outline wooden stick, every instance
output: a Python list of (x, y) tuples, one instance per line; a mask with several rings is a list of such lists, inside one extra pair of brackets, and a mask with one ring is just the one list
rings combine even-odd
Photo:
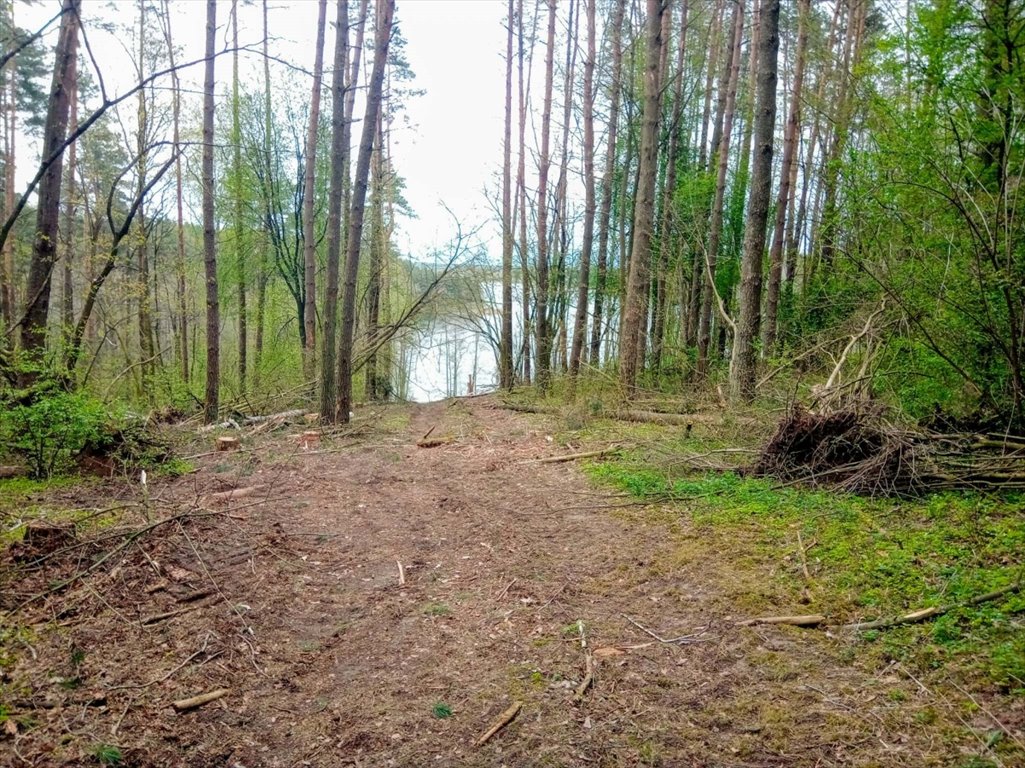
[(173, 702), (174, 709), (179, 712), (184, 712), (192, 710), (221, 698), (228, 694), (229, 690), (223, 688)]
[(398, 573), (399, 585), (404, 586), (406, 582), (405, 575), (405, 570), (403, 564), (397, 560)]
[(503, 712), (498, 719), (476, 742), (477, 747), (482, 746), (514, 719), (521, 709), (524, 704), (520, 701), (516, 701)]
[(258, 484), (252, 486), (227, 490), (210, 494), (204, 497), (201, 501), (201, 506), (206, 506), (227, 503), (236, 499), (248, 497), (253, 495), (265, 489), (266, 485)]
[(194, 610), (200, 606), (194, 605), (185, 608), (151, 615), (143, 618), (140, 623), (144, 626), (149, 626)]
[(962, 604), (951, 604), (920, 609), (900, 616), (850, 624), (842, 625), (840, 629), (858, 631), (888, 628), (899, 625), (916, 623), (945, 614), (959, 607), (973, 607), (1021, 591), (1024, 585), (1020, 580), (1013, 584), (975, 597)]
[(588, 649), (587, 644), (583, 621), (578, 619), (577, 625), (582, 649), (585, 657), (585, 675), (583, 679), (576, 689), (574, 695), (574, 701), (578, 703), (582, 702), (586, 692), (593, 682), (593, 677), (594, 665), (592, 656)]
[(804, 579), (810, 584), (812, 580), (808, 567), (806, 555), (806, 549), (804, 545), (800, 531), (798, 529), (797, 534), (798, 548)]
[(614, 447), (604, 449), (542, 458), (523, 462), (524, 463), (557, 463), (568, 462), (581, 459), (594, 458), (600, 458), (617, 453), (619, 449)]
[(762, 617), (754, 618), (738, 622), (738, 626), (749, 626), (761, 624), (782, 624), (796, 626), (817, 626), (826, 622), (826, 616), (818, 614), (813, 614), (809, 615), (779, 616)]

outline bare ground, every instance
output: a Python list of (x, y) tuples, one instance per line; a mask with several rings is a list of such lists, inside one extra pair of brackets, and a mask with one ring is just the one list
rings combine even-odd
[[(855, 641), (788, 627), (738, 628), (745, 592), (760, 588), (726, 552), (711, 551), (688, 525), (684, 511), (635, 507), (590, 485), (573, 463), (538, 463), (535, 459), (587, 448), (554, 444), (543, 418), (510, 413), (485, 398), (380, 410), (372, 430), (326, 437), (317, 451), (302, 452), (284, 435), (254, 437), (245, 453), (199, 457), (195, 474), (151, 484), (151, 516), (160, 520), (172, 509), (188, 513), (126, 546), (85, 578), (19, 611), (17, 620), (29, 626), (6, 638), (15, 658), (2, 683), (10, 724), (0, 743), (0, 765), (97, 765), (102, 745), (113, 745), (130, 766), (856, 766), (961, 765), (966, 756), (984, 751), (974, 735), (988, 728), (982, 711), (953, 715), (940, 696), (895, 665), (880, 671), (859, 666)], [(80, 572), (104, 552), (93, 547), (3, 584), (5, 609)], [(138, 486), (110, 481), (97, 488), (64, 492), (65, 505), (108, 503), (138, 496)], [(215, 490), (258, 486), (214, 515), (201, 517), (199, 501)], [(175, 713), (173, 701), (223, 687), (228, 694), (188, 713)], [(517, 717), (480, 748), (474, 743), (513, 702), (523, 702)], [(573, 694), (586, 672), (580, 625), (595, 661), (593, 684), (578, 703)], [(1025, 718), (1020, 707), (999, 715), (1013, 735)], [(453, 441), (421, 449), (415, 443), (428, 432)]]

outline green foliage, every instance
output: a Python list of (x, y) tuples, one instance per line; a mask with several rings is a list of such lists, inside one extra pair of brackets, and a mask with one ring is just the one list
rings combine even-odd
[(73, 459), (89, 442), (102, 439), (107, 417), (106, 408), (99, 402), (85, 393), (69, 392), (54, 388), (38, 395), (27, 402), (8, 401), (0, 414), (0, 440), (13, 453), (25, 459), (34, 478), (48, 478), (69, 468)]
[(119, 766), (124, 764), (124, 760), (123, 755), (119, 747), (112, 745), (100, 743), (92, 748), (92, 755), (100, 765), (109, 766)]
[[(944, 494), (901, 504), (818, 491), (774, 488), (769, 482), (717, 472), (698, 477), (675, 477), (650, 465), (644, 457), (626, 455), (623, 460), (591, 465), (590, 475), (637, 497), (682, 504), (682, 512), (711, 539), (728, 542), (734, 561), (776, 571), (773, 603), (751, 606), (753, 610), (779, 610), (778, 604), (796, 601), (801, 579), (777, 564), (794, 558), (797, 530), (806, 542), (816, 542), (810, 556), (823, 603), (840, 622), (887, 617), (934, 605), (964, 606), (971, 598), (1012, 584), (1024, 574), (1020, 556), (1025, 549), (1025, 525), (1020, 496), (1001, 499), (969, 494)], [(926, 670), (959, 661), (1007, 691), (1025, 691), (1025, 641), (1019, 616), (1025, 609), (1025, 596), (1018, 594), (976, 606), (957, 608), (931, 622), (862, 635), (882, 659), (898, 659)]]
[(438, 701), (432, 707), (432, 713), (435, 718), (440, 719), (445, 719), (451, 717), (453, 713), (452, 709), (448, 704)]

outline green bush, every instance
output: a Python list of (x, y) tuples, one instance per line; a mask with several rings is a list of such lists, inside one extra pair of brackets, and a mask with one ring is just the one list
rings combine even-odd
[(101, 403), (85, 394), (51, 389), (38, 393), (33, 399), (6, 403), (0, 414), (0, 439), (9, 451), (24, 458), (35, 478), (48, 478), (67, 469), (75, 457), (87, 443), (100, 441), (107, 419), (107, 410)]

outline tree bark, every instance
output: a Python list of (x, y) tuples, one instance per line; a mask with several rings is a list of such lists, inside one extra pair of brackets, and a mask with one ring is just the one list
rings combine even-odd
[(596, 210), (594, 160), (594, 107), (595, 93), (593, 85), (593, 77), (596, 59), (596, 0), (585, 0), (587, 7), (587, 55), (584, 62), (583, 91), (583, 163), (585, 194), (583, 241), (580, 256), (580, 271), (569, 372), (572, 377), (578, 374), (587, 334), (587, 312), (590, 284), (590, 267)]
[(643, 363), (643, 340), (641, 336), (646, 325), (645, 310), (649, 279), (652, 233), (654, 218), (661, 85), (659, 67), (662, 45), (662, 16), (666, 9), (666, 0), (647, 0), (646, 43), (646, 61), (644, 73), (644, 98), (641, 133), (639, 169), (624, 323), (620, 349), (620, 380), (627, 394), (635, 390), (639, 371)]
[(336, 419), (348, 423), (352, 400), (352, 363), (358, 269), (369, 169), (377, 118), (381, 105), (383, 81), (391, 35), (395, 0), (380, 0), (377, 10), (377, 23), (374, 58), (353, 186), (352, 205), (349, 220), (345, 275), (342, 305), (342, 321), (339, 350), (339, 392)]
[[(46, 170), (38, 186), (37, 217), (26, 294), (26, 307), (23, 317), (21, 331), (22, 348), (32, 363), (41, 364), (45, 347), (52, 274), (56, 262), (63, 164), (63, 159), (60, 155)], [(64, 0), (48, 108), (42, 143), (42, 156), (49, 157), (64, 145), (67, 129), (70, 106), (71, 86), (77, 53), (80, 4), (80, 0)], [(31, 384), (37, 377), (38, 372), (27, 371), (22, 376), (22, 385)]]
[(537, 268), (535, 288), (536, 370), (536, 386), (544, 394), (550, 386), (552, 341), (548, 315), (549, 270), (547, 190), (550, 165), (550, 127), (552, 107), (556, 10), (557, 0), (548, 0), (548, 19), (545, 66), (545, 87), (541, 129), (542, 133), (538, 175), (537, 210)]
[(602, 182), (601, 202), (600, 207), (596, 281), (589, 355), (590, 366), (597, 367), (600, 363), (600, 348), (607, 277), (609, 242), (612, 219), (613, 190), (615, 182), (615, 162), (617, 155), (617, 144), (621, 94), (622, 60), (622, 30), (626, 4), (626, 0), (615, 0), (611, 25), (611, 42), (612, 66), (609, 90), (610, 103), (605, 164)]
[(499, 352), (499, 386), (503, 389), (511, 389), (513, 385), (513, 356), (512, 275), (513, 243), (514, 239), (511, 191), (512, 93), (513, 67), (513, 45), (514, 1), (508, 0), (507, 8), (506, 64), (502, 192), (502, 220), (503, 224), (502, 267), (501, 325)]
[(348, 0), (337, 0), (336, 21), (336, 37), (332, 77), (332, 122), (331, 155), (327, 233), (327, 271), (323, 323), (320, 381), (320, 415), (323, 423), (333, 423), (336, 417), (337, 383), (335, 378), (337, 309), (341, 243), (342, 209), (346, 170), (348, 163), (347, 133), (344, 129), (347, 122), (345, 103), (348, 91), (346, 82), (349, 52)]
[(754, 133), (755, 149), (744, 239), (738, 312), (730, 376), (730, 391), (734, 400), (746, 402), (753, 398), (755, 389), (756, 357), (755, 343), (759, 328), (763, 263), (766, 235), (766, 226), (771, 195), (773, 149), (776, 108), (776, 92), (778, 57), (780, 0), (762, 0), (759, 16), (757, 86)]
[(314, 202), (315, 198), (315, 176), (323, 69), (323, 58), (327, 0), (318, 0), (318, 17), (310, 112), (305, 155), (303, 208), (304, 300), (303, 315), (304, 339), (304, 364), (308, 378), (312, 377), (315, 363), (316, 321), (316, 255)]
[(792, 202), (793, 173), (801, 111), (800, 107), (803, 87), (805, 58), (808, 39), (808, 16), (810, 12), (810, 0), (798, 0), (798, 35), (794, 76), (790, 108), (784, 135), (784, 142), (773, 232), (769, 257), (769, 273), (765, 301), (765, 311), (762, 326), (762, 351), (765, 356), (772, 355), (776, 344), (778, 311), (783, 269), (783, 246), (788, 207)]
[(723, 203), (726, 184), (729, 154), (740, 65), (740, 57), (744, 10), (742, 2), (737, 2), (734, 7), (731, 40), (730, 74), (726, 85), (725, 100), (723, 107), (723, 126), (721, 139), (713, 154), (718, 168), (707, 247), (704, 279), (698, 333), (697, 374), (701, 376), (707, 375), (709, 351), (711, 340), (711, 324), (715, 292), (714, 279), (723, 219)]
[(243, 205), (239, 73), (238, 24), (238, 0), (232, 0), (233, 79), (232, 84), (232, 126), (233, 172), (232, 186), (233, 208), (233, 242), (237, 267), (238, 333), (238, 364), (239, 390), (243, 393), (247, 392), (248, 353), (247, 280), (247, 270), (245, 249), (243, 242)]
[(204, 414), (206, 423), (216, 423), (219, 407), (219, 375), (220, 371), (219, 308), (214, 200), (214, 110), (216, 26), (216, 14), (217, 0), (207, 0), (203, 122), (202, 176), (202, 201), (204, 264), (206, 287), (206, 383)]

